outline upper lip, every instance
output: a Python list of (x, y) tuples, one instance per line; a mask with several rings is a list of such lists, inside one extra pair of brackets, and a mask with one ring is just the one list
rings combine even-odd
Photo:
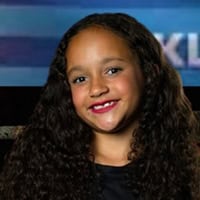
[(114, 102), (119, 101), (117, 99), (113, 99), (111, 100), (105, 100), (100, 102), (96, 102), (89, 106), (89, 109), (93, 108), (95, 106), (102, 105), (109, 102)]

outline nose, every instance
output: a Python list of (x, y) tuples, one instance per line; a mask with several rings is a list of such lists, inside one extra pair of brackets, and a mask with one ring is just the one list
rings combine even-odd
[(107, 85), (105, 81), (100, 78), (96, 78), (91, 81), (90, 90), (90, 97), (97, 97), (102, 96), (102, 95), (107, 93), (109, 91), (109, 87)]

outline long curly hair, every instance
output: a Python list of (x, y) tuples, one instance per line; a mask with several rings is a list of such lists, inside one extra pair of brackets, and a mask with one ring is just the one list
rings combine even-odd
[(190, 103), (184, 94), (180, 79), (174, 68), (167, 62), (160, 45), (151, 32), (134, 18), (126, 14), (118, 13), (104, 13), (102, 14), (94, 14), (87, 16), (76, 23), (65, 33), (59, 44), (54, 58), (51, 64), (47, 81), (42, 91), (41, 96), (29, 123), (22, 134), (17, 138), (4, 166), (0, 180), (0, 199), (9, 200), (56, 200), (82, 200), (95, 199), (95, 193), (101, 193), (101, 188), (95, 186), (101, 175), (98, 172), (94, 173), (94, 167), (92, 163), (94, 156), (90, 150), (90, 146), (93, 139), (92, 130), (77, 115), (72, 100), (70, 87), (66, 75), (66, 63), (65, 53), (71, 38), (82, 30), (92, 26), (99, 26), (113, 32), (122, 38), (128, 45), (133, 54), (138, 56), (141, 69), (145, 82), (144, 93), (142, 99), (141, 117), (139, 121), (139, 127), (133, 134), (134, 139), (131, 145), (129, 156), (132, 161), (126, 173), (126, 184), (133, 194), (139, 196), (143, 200), (180, 200), (199, 199), (199, 179), (194, 142), (195, 136), (199, 130), (198, 124), (191, 107)]

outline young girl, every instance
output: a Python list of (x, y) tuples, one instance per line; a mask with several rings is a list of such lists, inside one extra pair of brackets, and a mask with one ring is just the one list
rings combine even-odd
[(92, 199), (125, 200), (181, 200), (200, 199), (198, 187), (199, 181), (196, 151), (194, 143), (195, 136), (199, 133), (199, 127), (188, 100), (184, 94), (180, 80), (174, 68), (170, 66), (163, 54), (160, 44), (146, 28), (135, 19), (125, 14), (115, 13), (89, 15), (75, 24), (66, 32), (59, 45), (54, 59), (51, 65), (48, 79), (30, 122), (16, 141), (1, 174), (0, 193), (0, 199), (7, 200), (87, 200)]

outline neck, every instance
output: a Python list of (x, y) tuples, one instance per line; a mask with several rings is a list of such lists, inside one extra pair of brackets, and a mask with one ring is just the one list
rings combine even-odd
[(92, 150), (94, 154), (95, 158), (95, 163), (104, 164), (102, 165), (122, 166), (127, 164), (131, 161), (129, 160), (128, 159), (128, 154), (131, 150), (130, 146), (133, 139), (132, 133), (134, 129), (130, 129), (133, 130), (125, 133), (119, 133), (115, 134), (111, 133), (95, 133), (95, 135), (92, 146)]

